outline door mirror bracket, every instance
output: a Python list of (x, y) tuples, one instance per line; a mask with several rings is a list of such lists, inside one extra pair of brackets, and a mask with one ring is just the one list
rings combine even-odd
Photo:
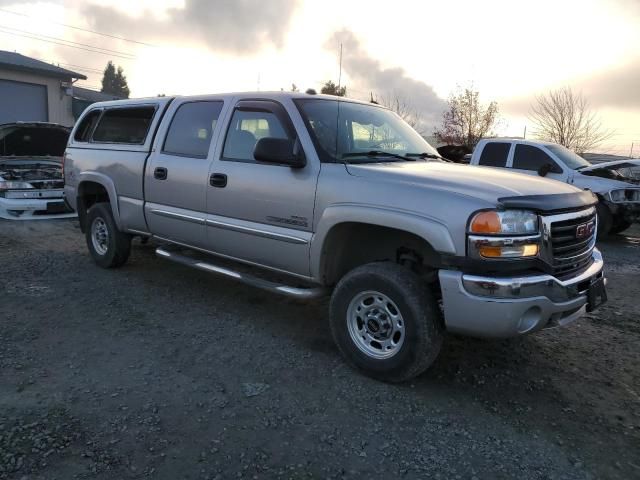
[(539, 167), (538, 171), (537, 171), (539, 176), (543, 177), (547, 176), (548, 173), (552, 171), (553, 167), (550, 163), (546, 163)]
[(298, 140), (282, 139), (283, 138), (263, 137), (256, 143), (253, 154), (255, 160), (266, 163), (282, 165), (286, 165), (292, 168), (303, 168), (306, 164), (306, 160), (300, 144)]

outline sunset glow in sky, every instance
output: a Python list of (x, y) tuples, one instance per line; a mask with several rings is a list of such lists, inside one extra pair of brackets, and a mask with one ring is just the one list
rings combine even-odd
[[(109, 59), (124, 68), (133, 96), (206, 93), (253, 90), (289, 90), (293, 82), (301, 89), (318, 88), (327, 80), (338, 81), (338, 51), (343, 43), (342, 84), (347, 86), (348, 95), (359, 98), (400, 92), (423, 112), (423, 117), (432, 125), (439, 120), (447, 96), (458, 86), (474, 85), (485, 101), (498, 100), (503, 121), (499, 134), (521, 136), (525, 126), (534, 130), (526, 115), (533, 97), (550, 89), (568, 85), (585, 94), (607, 128), (616, 131), (600, 150), (627, 156), (634, 141), (636, 156), (640, 155), (640, 0), (540, 0), (533, 2), (490, 0), (405, 1), (269, 0), (154, 0), (94, 2), (72, 0), (39, 2), (0, 0), (0, 48), (36, 57), (88, 75), (88, 80), (78, 84), (100, 89), (101, 72)], [(108, 49), (120, 53), (104, 54), (74, 48), (59, 39), (76, 42), (75, 47)], [(68, 27), (77, 27), (145, 43), (135, 43)]]

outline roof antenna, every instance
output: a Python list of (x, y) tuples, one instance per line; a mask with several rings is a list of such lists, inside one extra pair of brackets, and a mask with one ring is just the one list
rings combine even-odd
[(341, 81), (342, 64), (343, 50), (343, 45), (341, 42), (340, 46), (339, 63), (339, 68), (338, 87), (338, 91), (340, 91)]

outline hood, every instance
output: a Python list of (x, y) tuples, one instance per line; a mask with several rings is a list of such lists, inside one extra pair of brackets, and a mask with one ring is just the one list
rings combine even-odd
[(625, 168), (633, 168), (640, 167), (640, 159), (629, 159), (625, 160), (620, 160), (614, 161), (595, 164), (589, 167), (579, 169), (579, 173), (592, 172), (598, 170), (615, 170)]
[(524, 196), (529, 197), (544, 195), (563, 195), (579, 193), (582, 191), (567, 184), (530, 175), (509, 172), (504, 170), (487, 167), (472, 166), (439, 162), (396, 162), (398, 163), (347, 164), (347, 170), (352, 175), (373, 180), (391, 182), (424, 187), (446, 191), (483, 200), (493, 205), (497, 205), (500, 199)]
[(603, 188), (608, 187), (616, 187), (623, 188), (630, 185), (640, 185), (640, 160), (628, 159), (602, 163), (577, 170), (577, 173), (583, 175), (590, 177), (599, 177), (592, 180), (598, 180)]
[(40, 122), (19, 122), (0, 125), (0, 162), (4, 162), (4, 157), (38, 159), (46, 158), (50, 159), (61, 158), (64, 153), (70, 133), (70, 128), (56, 124)]

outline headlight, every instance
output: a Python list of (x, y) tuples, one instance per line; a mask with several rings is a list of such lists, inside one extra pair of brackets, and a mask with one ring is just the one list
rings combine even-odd
[(522, 210), (509, 210), (505, 211), (485, 211), (475, 214), (469, 223), (469, 253), (472, 257), (482, 259), (518, 258), (530, 258), (538, 255), (540, 241), (538, 216), (534, 212)]
[(634, 202), (640, 202), (640, 189), (618, 189), (616, 190), (611, 190), (608, 195), (609, 195), (611, 201), (615, 203)]
[(13, 181), (6, 181), (0, 180), (0, 191), (12, 190), (27, 189), (32, 189), (34, 188), (31, 184), (27, 182)]
[(534, 212), (523, 210), (507, 210), (505, 211), (485, 211), (477, 213), (471, 220), (469, 230), (473, 234), (498, 235), (526, 235), (537, 234), (539, 230), (538, 217)]

